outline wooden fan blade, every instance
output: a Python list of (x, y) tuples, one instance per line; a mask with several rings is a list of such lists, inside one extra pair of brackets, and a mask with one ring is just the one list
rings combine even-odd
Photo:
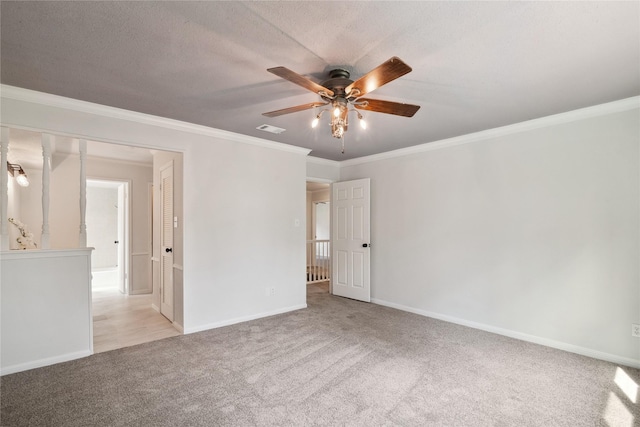
[(359, 91), (353, 95), (356, 97), (360, 97), (412, 71), (412, 68), (397, 57), (392, 57), (384, 63), (380, 65), (348, 86), (344, 91), (349, 95), (355, 88)]
[[(365, 110), (408, 117), (412, 117), (420, 108), (421, 106), (374, 99), (361, 99), (358, 100), (358, 104), (354, 104), (355, 108)], [(365, 103), (362, 105), (357, 105), (361, 102)]]
[(315, 102), (311, 103), (287, 108), (273, 111), (261, 114), (268, 117), (276, 117), (278, 116), (296, 112), (305, 110), (321, 106), (327, 105), (327, 102)]
[(329, 96), (333, 96), (334, 92), (326, 88), (321, 85), (316, 83), (301, 75), (281, 66), (268, 69), (266, 70), (280, 77), (298, 85), (317, 94), (321, 92), (326, 92)]

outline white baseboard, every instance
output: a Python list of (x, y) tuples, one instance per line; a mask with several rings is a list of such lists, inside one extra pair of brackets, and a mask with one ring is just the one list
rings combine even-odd
[(183, 329), (185, 334), (189, 334), (206, 330), (227, 326), (256, 319), (267, 317), (301, 309), (307, 308), (306, 302), (305, 304), (281, 308), (273, 311), (260, 313), (242, 317), (225, 320), (218, 322)]
[(148, 289), (143, 289), (139, 290), (129, 291), (129, 295), (147, 295), (152, 293), (152, 289), (150, 288)]
[(378, 299), (372, 299), (371, 302), (380, 305), (448, 322), (481, 330), (529, 342), (573, 353), (626, 366), (638, 369), (640, 369), (640, 360), (623, 357), (599, 351), (545, 338), (480, 323), (432, 312), (414, 308)]
[(159, 306), (158, 308), (155, 304), (152, 303), (151, 307), (157, 312), (160, 312)]
[(0, 376), (2, 376), (19, 372), (55, 364), (69, 361), (89, 356), (93, 354), (93, 351), (88, 350), (78, 352), (70, 353), (54, 357), (36, 360), (29, 362), (3, 367), (0, 370)]
[(173, 327), (181, 333), (184, 334), (184, 327), (178, 323), (174, 321), (172, 323)]

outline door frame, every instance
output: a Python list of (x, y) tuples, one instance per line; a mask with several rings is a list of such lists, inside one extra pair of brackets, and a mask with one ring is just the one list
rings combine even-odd
[[(160, 301), (159, 312), (166, 318), (173, 323), (175, 319), (175, 294), (174, 271), (174, 254), (173, 250), (175, 241), (175, 226), (173, 226), (175, 214), (175, 167), (173, 159), (163, 164), (159, 169), (159, 208), (160, 206), (158, 222), (160, 232), (159, 235), (159, 275), (159, 291)], [(164, 266), (166, 254), (162, 251), (165, 249), (163, 229), (164, 221), (164, 189), (162, 186), (162, 175), (167, 170), (171, 170), (171, 210), (172, 214), (171, 221), (172, 226), (171, 248), (171, 296), (170, 313), (165, 312), (163, 301), (163, 295), (165, 295), (165, 281)]]
[[(305, 184), (309, 182), (325, 184), (329, 185), (329, 201), (331, 204), (332, 196), (332, 184), (337, 181), (329, 179), (313, 177), (306, 177)], [(311, 213), (310, 218), (307, 214), (306, 217), (310, 219), (311, 224), (312, 239), (314, 239), (315, 233), (315, 209), (313, 201), (305, 200), (306, 209), (310, 210)], [(333, 223), (333, 210), (330, 209), (329, 241), (332, 242), (332, 228), (331, 224)], [(333, 286), (332, 280), (329, 280), (329, 294), (333, 293), (332, 285)], [(306, 271), (306, 256), (305, 259), (302, 271)], [(305, 236), (308, 236), (307, 231), (305, 231)], [(332, 271), (330, 271), (330, 277), (332, 277)], [(329, 268), (332, 269), (331, 262)], [(309, 229), (309, 225), (307, 225), (307, 230)], [(305, 242), (309, 239), (306, 237)], [(305, 289), (306, 287), (306, 280), (305, 283)], [(306, 249), (306, 243), (305, 245), (305, 251)]]
[(129, 294), (129, 281), (131, 276), (130, 272), (131, 260), (131, 250), (130, 245), (132, 240), (131, 229), (131, 193), (132, 179), (116, 179), (107, 177), (89, 176), (86, 178), (87, 184), (90, 182), (105, 182), (111, 184), (117, 184), (117, 188), (123, 188), (125, 203), (120, 207), (120, 195), (118, 199), (119, 206), (118, 209), (118, 220), (122, 215), (123, 223), (118, 225), (118, 229), (122, 224), (122, 240), (119, 244), (123, 251), (118, 251), (118, 261), (121, 272), (118, 276), (119, 281), (118, 286), (119, 290), (125, 294)]

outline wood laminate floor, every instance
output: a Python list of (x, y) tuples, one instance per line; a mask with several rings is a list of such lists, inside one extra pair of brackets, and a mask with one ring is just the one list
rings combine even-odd
[(98, 353), (180, 335), (180, 334), (167, 319), (151, 307), (151, 295), (124, 295), (114, 288), (93, 289), (93, 317), (94, 353)]

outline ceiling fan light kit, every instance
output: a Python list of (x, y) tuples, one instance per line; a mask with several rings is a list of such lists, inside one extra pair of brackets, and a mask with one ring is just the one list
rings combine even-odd
[(269, 112), (263, 113), (264, 116), (273, 117), (319, 107), (329, 106), (318, 113), (311, 124), (312, 128), (316, 128), (324, 112), (331, 111), (330, 117), (331, 135), (342, 140), (342, 150), (344, 154), (344, 135), (348, 128), (348, 116), (350, 112), (355, 111), (363, 129), (368, 128), (363, 116), (358, 110), (365, 110), (408, 117), (412, 117), (421, 106), (374, 99), (362, 98), (366, 94), (410, 72), (411, 68), (397, 57), (393, 57), (355, 81), (350, 79), (350, 73), (343, 69), (335, 69), (329, 72), (329, 78), (320, 84), (314, 82), (307, 78), (284, 67), (276, 67), (268, 69), (267, 71), (315, 93), (322, 98), (322, 102), (315, 102)]

